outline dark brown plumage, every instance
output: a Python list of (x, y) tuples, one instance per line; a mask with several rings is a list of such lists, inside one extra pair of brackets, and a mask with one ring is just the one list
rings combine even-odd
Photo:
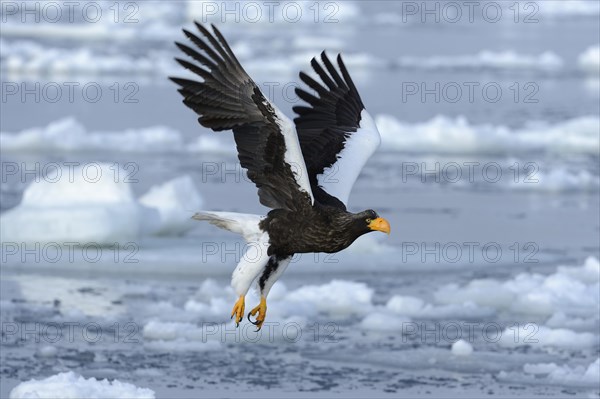
[[(184, 33), (197, 49), (176, 42), (178, 48), (198, 63), (175, 59), (184, 67), (202, 78), (202, 82), (179, 78), (170, 78), (178, 85), (184, 104), (196, 112), (200, 124), (215, 131), (232, 130), (237, 147), (239, 161), (257, 187), (260, 203), (272, 209), (265, 218), (243, 215), (237, 217), (230, 213), (200, 212), (195, 219), (206, 220), (220, 227), (240, 233), (258, 243), (267, 245), (268, 250), (258, 282), (262, 297), (261, 304), (249, 313), (257, 316), (257, 326), (261, 326), (266, 310), (266, 295), (294, 254), (316, 252), (335, 253), (346, 248), (362, 235), (374, 231), (390, 232), (389, 224), (372, 209), (355, 214), (346, 210), (350, 190), (363, 165), (379, 145), (380, 138), (372, 119), (365, 112), (363, 103), (341, 57), (337, 57), (338, 70), (323, 51), (319, 61), (314, 57), (310, 64), (324, 84), (319, 83), (304, 73), (300, 73), (300, 79), (313, 90), (314, 94), (298, 88), (296, 92), (308, 105), (293, 107), (298, 116), (294, 121), (295, 125), (269, 102), (244, 70), (220, 32), (212, 25), (213, 34), (200, 24), (195, 23), (203, 38), (184, 29)], [(245, 281), (239, 291), (240, 296), (232, 314), (239, 323), (244, 307), (243, 297), (248, 290)], [(258, 276), (244, 274), (242, 259), (232, 278), (253, 279)], [(338, 181), (325, 179), (326, 174), (337, 168), (345, 168)]]

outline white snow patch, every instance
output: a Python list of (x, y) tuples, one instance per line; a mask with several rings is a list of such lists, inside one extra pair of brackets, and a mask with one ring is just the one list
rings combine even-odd
[(15, 41), (1, 40), (0, 60), (2, 58), (2, 68), (8, 75), (13, 77), (46, 75), (53, 76), (59, 76), (117, 74), (154, 75), (158, 73), (162, 74), (174, 71), (176, 66), (167, 52), (152, 50), (148, 51), (144, 56), (132, 57), (122, 53), (115, 55), (84, 47), (74, 49), (70, 48), (51, 47), (32, 41), (19, 40)]
[(387, 300), (386, 308), (395, 314), (417, 318), (428, 318), (432, 319), (449, 318), (466, 318), (489, 317), (496, 312), (491, 308), (477, 305), (471, 302), (467, 302), (459, 304), (435, 305), (426, 303), (422, 299), (414, 297), (396, 295)]
[(98, 151), (145, 153), (182, 152), (202, 153), (200, 152), (231, 153), (235, 151), (234, 144), (204, 133), (190, 143), (185, 143), (182, 134), (178, 131), (168, 127), (158, 126), (136, 129), (127, 129), (120, 131), (87, 131), (85, 127), (73, 117), (67, 117), (50, 123), (44, 127), (28, 128), (16, 133), (12, 132), (0, 132), (0, 144), (3, 152), (33, 151), (38, 152), (53, 153), (59, 151), (65, 152)]
[(523, 370), (525, 373), (543, 376), (548, 380), (555, 383), (567, 384), (571, 386), (583, 386), (596, 387), (600, 386), (600, 358), (599, 358), (586, 367), (580, 365), (572, 367), (568, 365), (559, 366), (554, 363), (525, 364)]
[[(126, 180), (128, 172), (114, 164), (88, 163), (69, 170), (56, 169), (28, 186), (25, 190), (22, 202), (16, 207), (4, 213), (0, 226), (3, 242), (46, 243), (76, 243), (68, 245), (86, 245), (91, 243), (110, 246), (119, 243), (123, 244), (134, 240), (141, 234), (182, 234), (194, 226), (188, 218), (202, 205), (202, 200), (189, 177), (183, 177), (153, 188), (142, 199), (141, 203), (134, 198), (130, 185)], [(187, 210), (189, 206), (197, 208)]]
[(315, 311), (326, 313), (331, 316), (347, 316), (353, 314), (365, 314), (368, 310), (372, 308), (372, 300), (373, 290), (363, 283), (339, 280), (334, 280), (329, 283), (321, 285), (309, 285), (303, 286), (285, 295), (283, 302), (289, 309), (296, 312), (300, 311), (299, 315), (309, 315)]
[(68, 117), (50, 123), (48, 126), (25, 129), (18, 133), (0, 132), (0, 142), (2, 146), (2, 151), (36, 151), (40, 152), (71, 151), (94, 151), (143, 152), (156, 152), (179, 151), (183, 149), (183, 140), (180, 133), (169, 128), (160, 126), (141, 129), (128, 129), (117, 132), (88, 132), (83, 125), (74, 118)]
[(191, 217), (194, 213), (202, 208), (203, 201), (195, 186), (194, 182), (188, 174), (160, 185), (154, 186), (144, 195), (138, 200), (144, 206), (155, 209), (159, 212), (160, 218), (160, 224), (153, 234), (164, 235), (180, 235), (192, 229), (195, 225), (191, 219)]
[(209, 134), (202, 134), (193, 141), (187, 145), (187, 151), (194, 153), (203, 153), (234, 154), (236, 151), (235, 143), (233, 141), (229, 141), (219, 138), (215, 135)]
[(501, 346), (508, 347), (518, 347), (523, 346), (564, 348), (575, 349), (583, 349), (592, 348), (598, 345), (598, 335), (588, 332), (576, 332), (566, 328), (554, 329), (532, 323), (519, 325), (518, 328), (512, 327), (507, 328), (503, 331), (499, 342)]
[(527, 314), (547, 316), (551, 316), (559, 312), (569, 316), (580, 317), (594, 317), (597, 321), (598, 317), (597, 311), (600, 305), (600, 265), (597, 258), (588, 257), (582, 266), (569, 267), (563, 266), (557, 268), (555, 273), (546, 276), (533, 273), (521, 273), (512, 279), (503, 282), (491, 279), (481, 279), (473, 280), (464, 286), (450, 284), (440, 288), (435, 294), (436, 300), (441, 303), (448, 304), (474, 303), (481, 306), (486, 306), (514, 314)]
[(112, 245), (116, 242), (126, 242), (134, 240), (138, 236), (139, 216), (140, 210), (134, 199), (130, 186), (117, 176), (127, 176), (126, 172), (109, 164), (94, 163), (74, 168), (72, 177), (60, 169), (53, 175), (33, 183), (25, 190), (21, 204), (3, 214), (0, 227), (3, 242), (50, 243), (60, 243), (73, 242), (83, 245), (90, 243), (101, 245)]
[(405, 324), (411, 322), (410, 318), (398, 317), (397, 315), (386, 312), (375, 312), (367, 315), (360, 323), (360, 327), (366, 330), (385, 331), (401, 333)]
[(71, 371), (54, 375), (42, 380), (36, 380), (34, 379), (21, 383), (11, 390), (10, 395), (10, 399), (27, 399), (50, 398), (73, 399), (87, 398), (90, 399), (119, 398), (136, 399), (151, 399), (155, 398), (155, 393), (150, 389), (137, 387), (133, 384), (121, 382), (117, 380), (110, 381), (106, 380), (98, 380), (94, 378), (87, 379)]
[(452, 344), (451, 349), (452, 354), (458, 356), (469, 356), (473, 353), (473, 349), (472, 345), (468, 342), (464, 340), (460, 339)]
[(588, 48), (583, 53), (579, 55), (578, 60), (578, 64), (581, 69), (586, 72), (592, 75), (597, 79), (599, 78), (598, 74), (600, 73), (600, 45), (596, 45)]
[(378, 115), (375, 120), (383, 141), (382, 149), (400, 151), (426, 153), (459, 154), (503, 154), (507, 153), (541, 151), (552, 153), (578, 153), (596, 155), (600, 154), (600, 118), (593, 116), (576, 118), (552, 125), (543, 122), (531, 123), (519, 129), (512, 130), (507, 127), (488, 124), (480, 125), (471, 125), (465, 117), (450, 118), (445, 116), (437, 116), (427, 122), (417, 123), (406, 123), (388, 115)]

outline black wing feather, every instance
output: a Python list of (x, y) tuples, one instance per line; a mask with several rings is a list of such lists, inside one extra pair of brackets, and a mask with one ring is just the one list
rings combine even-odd
[(330, 167), (337, 161), (339, 153), (343, 150), (347, 139), (358, 130), (364, 105), (339, 54), (337, 60), (341, 76), (327, 56), (324, 51), (321, 55), (321, 60), (325, 68), (314, 58), (311, 62), (312, 67), (323, 82), (325, 87), (303, 72), (299, 75), (301, 80), (316, 93), (318, 97), (300, 88), (296, 89), (296, 94), (310, 106), (297, 106), (292, 109), (299, 115), (294, 120), (297, 130), (314, 197), (318, 202), (346, 209), (345, 205), (338, 199), (328, 194), (318, 185), (317, 176), (323, 173), (325, 169)]
[(242, 167), (246, 168), (249, 178), (256, 184), (261, 204), (271, 208), (297, 209), (311, 203), (310, 195), (299, 187), (289, 164), (285, 160), (286, 145), (279, 120), (274, 109), (242, 67), (224, 38), (213, 24), (212, 28), (214, 35), (202, 25), (196, 22), (197, 27), (203, 38), (184, 29), (184, 33), (197, 48), (192, 48), (184, 44), (176, 43), (177, 47), (202, 66), (180, 59), (176, 59), (182, 66), (203, 78), (202, 82), (180, 78), (169, 78), (180, 87), (179, 91), (184, 98), (183, 103), (199, 115), (198, 121), (201, 125), (216, 131), (233, 130), (239, 158)]

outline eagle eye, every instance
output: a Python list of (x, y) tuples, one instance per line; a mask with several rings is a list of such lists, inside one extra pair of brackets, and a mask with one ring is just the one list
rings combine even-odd
[(371, 218), (367, 218), (366, 221), (366, 223), (371, 223), (372, 219)]

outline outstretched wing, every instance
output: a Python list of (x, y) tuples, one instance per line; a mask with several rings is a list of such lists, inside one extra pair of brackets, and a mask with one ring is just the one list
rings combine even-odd
[(381, 140), (376, 126), (372, 118), (366, 111), (362, 101), (340, 55), (337, 58), (339, 72), (324, 52), (320, 54), (322, 65), (314, 57), (310, 63), (324, 84), (319, 83), (305, 73), (300, 72), (300, 79), (313, 90), (315, 94), (299, 88), (295, 89), (297, 94), (309, 106), (297, 106), (293, 109), (298, 115), (295, 122), (314, 197), (318, 202), (343, 208), (347, 205), (351, 189), (365, 164), (378, 147)]
[(314, 202), (307, 173), (298, 138), (292, 121), (267, 100), (255, 83), (244, 70), (221, 33), (212, 25), (213, 35), (201, 24), (195, 23), (203, 38), (184, 29), (183, 31), (196, 48), (179, 43), (175, 43), (182, 51), (197, 62), (193, 63), (182, 59), (176, 59), (181, 65), (202, 78), (202, 82), (179, 78), (169, 78), (181, 87), (179, 91), (184, 98), (183, 103), (196, 112), (200, 124), (215, 131), (233, 130), (239, 158), (242, 167), (247, 169), (248, 176), (258, 188), (258, 193), (261, 204), (271, 208), (281, 208), (293, 210)]

